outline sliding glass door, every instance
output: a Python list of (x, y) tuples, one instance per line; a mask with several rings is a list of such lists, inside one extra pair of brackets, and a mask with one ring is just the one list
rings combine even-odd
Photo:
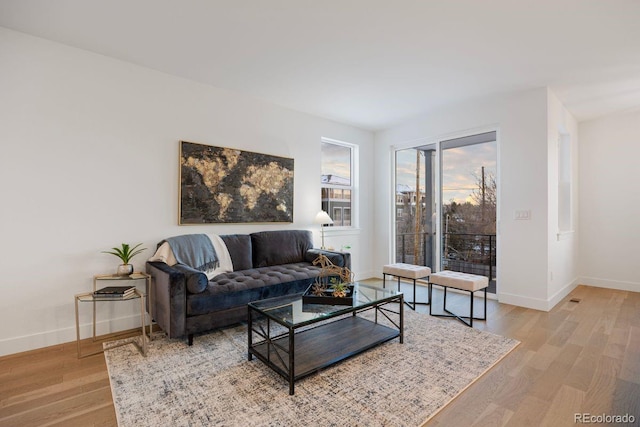
[(439, 141), (435, 143), (403, 149), (396, 151), (395, 234), (395, 261), (428, 266), (434, 271), (449, 270), (485, 275), (490, 279), (490, 291), (495, 293), (496, 262), (497, 154), (496, 131), (459, 138)]
[(396, 182), (395, 205), (396, 240), (396, 262), (402, 262), (428, 266), (434, 270), (437, 263), (437, 253), (436, 222), (437, 222), (435, 181), (436, 175), (436, 145), (431, 145), (396, 151)]
[(496, 181), (497, 167), (497, 147), (495, 131), (441, 142), (441, 187), (442, 201), (441, 220), (443, 225), (441, 263), (442, 269), (482, 275), (488, 277), (490, 281), (489, 292), (495, 293), (496, 261), (496, 233), (497, 187)]

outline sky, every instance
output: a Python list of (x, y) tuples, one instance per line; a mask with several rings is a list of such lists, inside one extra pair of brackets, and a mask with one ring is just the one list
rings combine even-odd
[(323, 158), (321, 174), (324, 175), (336, 175), (345, 178), (350, 178), (350, 148), (348, 147), (322, 142), (322, 160)]
[[(485, 177), (492, 173), (495, 178), (497, 170), (497, 151), (495, 142), (490, 142), (443, 150), (442, 155), (442, 167), (443, 200), (445, 204), (453, 200), (459, 203), (472, 202), (470, 195), (477, 186), (476, 177), (481, 177), (481, 167), (485, 166)], [(415, 174), (416, 160), (415, 149), (397, 151), (396, 184), (407, 185), (415, 189)], [(423, 183), (420, 190), (424, 191)], [(424, 162), (423, 156), (420, 162)]]
[[(478, 144), (443, 150), (442, 154), (443, 174), (443, 202), (448, 203), (454, 199), (457, 203), (471, 202), (471, 193), (477, 187), (476, 178), (481, 176), (481, 167), (485, 166), (485, 177), (492, 173), (495, 178), (497, 170), (497, 151), (496, 142)], [(350, 174), (350, 152), (348, 147), (327, 143), (322, 143), (322, 175), (335, 175), (347, 178)], [(415, 189), (415, 178), (416, 156), (414, 149), (397, 151), (396, 184), (407, 185)], [(423, 183), (420, 190), (424, 191)], [(423, 156), (420, 162), (424, 162)]]

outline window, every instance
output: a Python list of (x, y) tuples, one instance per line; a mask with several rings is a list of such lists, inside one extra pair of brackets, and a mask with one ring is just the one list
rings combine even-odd
[(354, 160), (357, 147), (351, 144), (323, 138), (321, 142), (321, 209), (327, 212), (334, 222), (333, 226), (353, 226), (352, 219), (352, 212), (355, 212), (354, 206), (355, 180), (355, 167)]

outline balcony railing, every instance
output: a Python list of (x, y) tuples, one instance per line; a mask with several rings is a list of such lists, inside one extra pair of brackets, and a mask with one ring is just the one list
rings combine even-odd
[(445, 269), (467, 273), (482, 275), (488, 277), (490, 282), (494, 280), (496, 273), (496, 235), (490, 234), (446, 233), (443, 237), (443, 268)]
[[(396, 255), (396, 262), (407, 263), (417, 265), (422, 265), (432, 267), (431, 256), (433, 235), (429, 233), (405, 233), (403, 234), (397, 234)], [(418, 251), (415, 250), (416, 238), (418, 239)]]
[[(496, 234), (446, 233), (443, 237), (442, 245), (443, 251), (442, 265), (443, 269), (481, 275), (488, 277), (490, 282), (494, 281), (496, 274)], [(433, 267), (433, 235), (429, 233), (404, 233), (397, 235), (396, 250), (396, 262), (408, 263)]]

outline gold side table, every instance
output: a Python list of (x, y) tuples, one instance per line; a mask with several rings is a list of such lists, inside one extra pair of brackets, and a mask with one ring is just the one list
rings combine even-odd
[[(147, 336), (146, 329), (145, 303), (146, 295), (137, 288), (130, 297), (119, 299), (99, 297), (94, 296), (93, 292), (89, 292), (75, 295), (76, 339), (77, 337), (77, 355), (78, 359), (101, 353), (105, 350), (100, 350), (85, 354), (82, 354), (81, 345), (79, 319), (79, 302), (91, 302), (93, 310), (92, 323), (92, 331), (93, 341), (96, 342), (96, 303), (108, 302), (111, 303), (117, 303), (124, 301), (139, 299), (140, 303), (141, 334), (137, 343), (136, 339), (122, 342), (118, 344), (109, 346), (108, 348), (113, 348), (124, 345), (133, 344), (142, 355), (146, 357), (148, 344), (152, 330), (152, 326), (150, 321), (149, 328), (149, 336)], [(145, 279), (150, 298), (152, 291), (151, 280), (151, 276), (145, 273), (135, 272), (129, 276), (103, 275), (98, 275), (94, 276), (93, 285), (93, 291), (96, 291), (99, 281), (128, 281)], [(112, 337), (117, 337), (119, 333), (115, 333)], [(151, 307), (151, 301), (149, 297), (149, 303)]]
[[(93, 281), (93, 291), (97, 291), (99, 282), (104, 281), (106, 282), (99, 285), (100, 287), (113, 285), (120, 286), (120, 283), (108, 283), (113, 281), (117, 282), (124, 281), (129, 281), (146, 280), (146, 291), (142, 293), (146, 298), (146, 302), (149, 307), (149, 316), (150, 314), (148, 339), (151, 339), (152, 333), (152, 325), (153, 321), (152, 316), (152, 309), (154, 301), (153, 296), (152, 275), (142, 272), (135, 272), (127, 276), (119, 276), (114, 274), (104, 275), (95, 275)], [(94, 339), (96, 334), (96, 313), (94, 308), (93, 317), (93, 333)]]

